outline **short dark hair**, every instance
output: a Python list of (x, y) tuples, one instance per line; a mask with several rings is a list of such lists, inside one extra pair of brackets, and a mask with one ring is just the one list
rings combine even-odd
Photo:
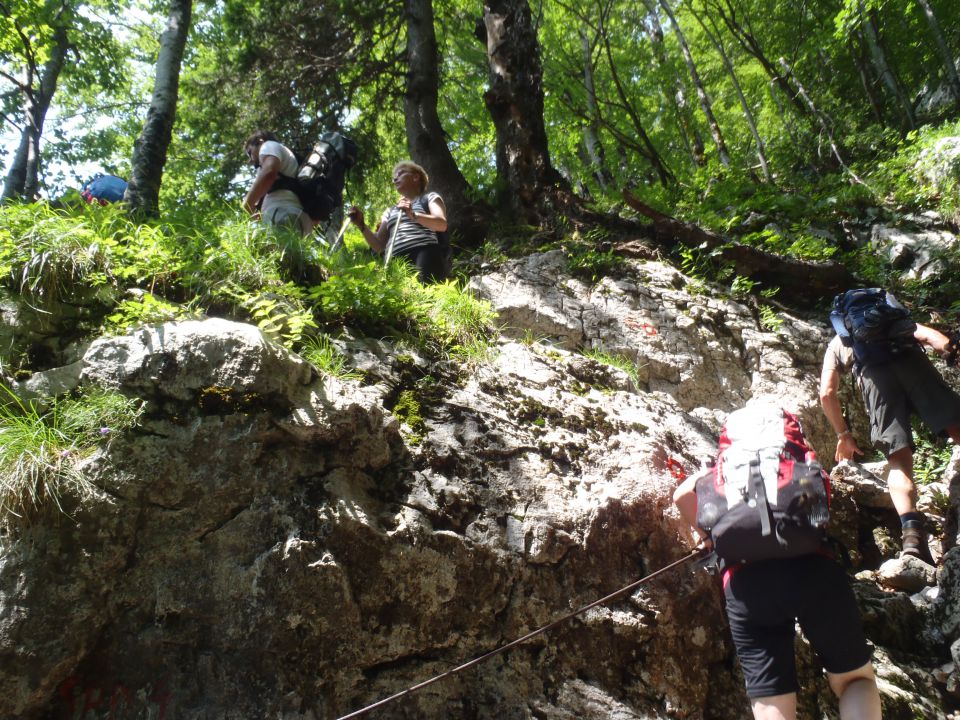
[(279, 141), (276, 135), (272, 132), (264, 130), (257, 130), (248, 137), (244, 143), (243, 147), (246, 148), (252, 145), (259, 145), (266, 141)]

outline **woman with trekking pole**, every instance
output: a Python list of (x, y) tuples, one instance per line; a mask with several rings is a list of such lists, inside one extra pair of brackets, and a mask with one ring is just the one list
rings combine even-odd
[(446, 275), (446, 258), (440, 235), (447, 230), (446, 210), (442, 198), (436, 192), (427, 192), (428, 176), (422, 167), (411, 161), (402, 161), (393, 168), (392, 183), (401, 196), (396, 205), (385, 210), (376, 231), (370, 229), (365, 223), (362, 210), (354, 205), (348, 212), (348, 216), (361, 232), (368, 245), (376, 252), (383, 253), (385, 265), (394, 257), (404, 258), (417, 268), (420, 281), (424, 283), (443, 280)]

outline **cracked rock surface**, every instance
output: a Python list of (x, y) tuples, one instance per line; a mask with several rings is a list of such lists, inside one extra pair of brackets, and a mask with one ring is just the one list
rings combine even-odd
[[(509, 642), (686, 555), (693, 547), (669, 500), (678, 479), (711, 453), (724, 415), (755, 395), (766, 394), (799, 414), (814, 446), (829, 449), (832, 438), (815, 397), (820, 354), (829, 337), (825, 325), (784, 315), (780, 332), (765, 331), (750, 306), (689, 291), (690, 280), (659, 262), (630, 262), (624, 277), (589, 286), (567, 276), (558, 254), (544, 252), (472, 280), (475, 291), (490, 298), (509, 329), (486, 362), (459, 369), (368, 339), (341, 344), (367, 374), (364, 383), (321, 377), (301, 359), (266, 341), (254, 327), (218, 320), (165, 325), (93, 342), (72, 366), (30, 379), (32, 389), (98, 383), (147, 400), (145, 421), (85, 461), (83, 470), (100, 488), (99, 496), (0, 540), (0, 718), (337, 718)], [(716, 578), (686, 565), (486, 662), (378, 710), (380, 718), (742, 718), (749, 711), (724, 622)], [(956, 548), (944, 547), (938, 585), (911, 594), (880, 588), (873, 575), (888, 551), (870, 540), (891, 523), (891, 508), (867, 501), (883, 478), (851, 468), (836, 474), (835, 529), (852, 547), (862, 573), (854, 583), (874, 643), (887, 717), (945, 717), (954, 708), (960, 615)], [(835, 702), (806, 646), (800, 643), (801, 707), (812, 716), (833, 716)], [(592, 347), (636, 360), (639, 381), (579, 352)], [(419, 401), (418, 422), (391, 412), (402, 389)]]

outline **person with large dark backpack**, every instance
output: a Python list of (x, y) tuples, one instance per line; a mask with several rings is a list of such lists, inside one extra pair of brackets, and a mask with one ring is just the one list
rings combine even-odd
[(925, 518), (916, 508), (917, 494), (913, 479), (913, 454), (915, 447), (911, 430), (911, 416), (915, 414), (936, 434), (950, 436), (955, 443), (960, 443), (960, 396), (946, 383), (925, 353), (924, 346), (950, 358), (952, 346), (949, 338), (935, 329), (915, 323), (906, 308), (890, 293), (880, 288), (859, 288), (837, 294), (829, 319), (836, 332), (825, 353), (820, 382), (820, 401), (826, 416), (837, 435), (835, 461), (850, 461), (863, 454), (844, 415), (839, 393), (841, 377), (849, 371), (858, 385), (871, 424), (871, 441), (884, 452), (888, 461), (888, 489), (902, 526), (902, 557), (913, 557), (933, 565), (925, 529)]
[(825, 543), (825, 527), (828, 519), (829, 481), (806, 442), (796, 417), (778, 406), (756, 400), (729, 415), (721, 432), (718, 456), (702, 471), (684, 480), (672, 496), (681, 516), (719, 556), (728, 620), (755, 720), (796, 720), (798, 686), (794, 643), (797, 622), (824, 665), (829, 685), (840, 700), (840, 717), (844, 720), (880, 720), (881, 703), (855, 597), (844, 569), (828, 555)]
[(257, 171), (254, 181), (243, 200), (243, 207), (252, 217), (261, 219), (265, 224), (279, 228), (286, 227), (299, 231), (304, 238), (312, 233), (315, 221), (306, 213), (297, 194), (282, 181), (278, 184), (278, 178), (284, 178), (294, 183), (300, 166), (294, 153), (279, 141), (272, 132), (258, 130), (244, 142), (244, 152)]
[(369, 246), (375, 251), (384, 255), (384, 262), (388, 263), (394, 258), (403, 258), (417, 268), (419, 278), (422, 283), (443, 281), (448, 275), (450, 268), (450, 246), (447, 234), (447, 221), (445, 204), (439, 194), (427, 191), (429, 179), (425, 169), (408, 159), (399, 163), (393, 169), (392, 181), (401, 198), (396, 205), (385, 210), (375, 231), (370, 229), (365, 223), (362, 211), (356, 205), (349, 210), (349, 217), (360, 230)]
[(744, 408), (730, 415), (720, 436), (718, 456), (710, 471), (702, 474), (696, 486), (699, 513), (696, 524), (708, 531), (715, 551), (724, 564), (793, 557), (817, 552), (825, 545), (830, 483), (804, 437), (798, 421), (792, 414), (774, 406), (761, 405)]

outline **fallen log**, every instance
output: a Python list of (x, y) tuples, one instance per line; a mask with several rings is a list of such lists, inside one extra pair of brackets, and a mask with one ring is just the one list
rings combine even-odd
[(812, 305), (845, 290), (862, 284), (845, 265), (833, 261), (817, 262), (782, 256), (750, 246), (738, 243), (714, 232), (662, 213), (645, 204), (625, 189), (622, 195), (628, 206), (651, 220), (653, 225), (652, 239), (660, 246), (672, 252), (681, 244), (706, 250), (719, 250), (718, 258), (731, 264), (737, 274), (758, 282), (762, 288), (781, 287), (781, 299), (789, 304)]

